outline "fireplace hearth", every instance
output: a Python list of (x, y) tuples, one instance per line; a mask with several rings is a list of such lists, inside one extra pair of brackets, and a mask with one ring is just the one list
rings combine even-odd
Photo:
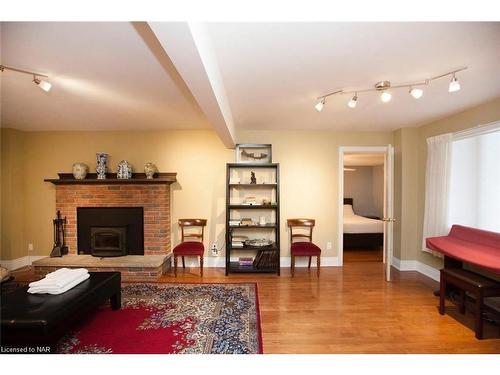
[(77, 238), (78, 254), (89, 254), (98, 257), (111, 257), (129, 255), (144, 255), (144, 215), (142, 207), (77, 207)]

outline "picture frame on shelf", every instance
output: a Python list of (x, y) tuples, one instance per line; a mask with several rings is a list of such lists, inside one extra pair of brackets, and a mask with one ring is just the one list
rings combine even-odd
[(267, 164), (272, 163), (272, 144), (237, 144), (235, 152), (236, 152), (236, 163), (245, 164)]

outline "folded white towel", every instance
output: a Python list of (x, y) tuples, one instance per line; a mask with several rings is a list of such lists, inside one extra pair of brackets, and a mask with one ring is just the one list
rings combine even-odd
[[(59, 270), (47, 275), (45, 278), (35, 282), (29, 284), (30, 287), (44, 287), (60, 289), (65, 287), (82, 276), (88, 274), (88, 270), (82, 268), (80, 269), (63, 269), (63, 271), (59, 271)], [(57, 275), (53, 275), (57, 272)]]
[(72, 282), (61, 288), (60, 288), (41, 286), (30, 287), (28, 290), (28, 293), (35, 294), (49, 294), (56, 295), (61, 294), (69, 290), (84, 281), (90, 277), (91, 276), (87, 273), (78, 277), (78, 278), (72, 281)]
[(52, 278), (60, 279), (61, 278), (65, 278), (66, 275), (72, 275), (76, 274), (80, 275), (88, 273), (88, 270), (84, 268), (71, 269), (69, 268), (62, 268), (48, 274), (44, 277), (51, 279)]

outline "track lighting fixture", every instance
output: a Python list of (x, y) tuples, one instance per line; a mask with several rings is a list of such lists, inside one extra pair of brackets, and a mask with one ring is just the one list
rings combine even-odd
[(48, 78), (48, 76), (46, 75), (33, 72), (8, 66), (0, 65), (0, 72), (3, 72), (5, 70), (9, 70), (21, 73), (32, 75), (33, 79), (32, 81), (40, 88), (46, 92), (50, 91), (52, 84), (47, 81), (40, 79), (41, 77)]
[(423, 95), (423, 90), (418, 88), (410, 88), (409, 92), (410, 94), (413, 98), (418, 99), (422, 97)]
[(33, 76), (33, 81), (38, 87), (46, 92), (50, 91), (50, 90), (52, 86), (49, 82), (36, 78), (36, 76)]
[(355, 94), (348, 103), (348, 106), (351, 108), (355, 108), (357, 104), (358, 96), (357, 98), (357, 93), (355, 93)]
[(380, 97), (381, 101), (385, 103), (391, 101), (392, 97), (392, 90), (400, 88), (407, 88), (409, 93), (413, 98), (418, 99), (423, 96), (423, 89), (418, 86), (426, 86), (430, 85), (432, 81), (451, 76), (451, 79), (448, 90), (450, 92), (455, 92), (461, 89), (460, 83), (456, 77), (456, 74), (467, 69), (467, 67), (464, 67), (433, 77), (410, 83), (391, 85), (390, 81), (382, 81), (378, 82), (371, 88), (361, 89), (363, 90), (350, 91), (342, 89), (337, 90), (316, 98), (321, 101), (314, 106), (319, 113), (323, 108), (327, 97), (339, 94), (340, 95), (354, 95), (348, 103), (348, 107), (353, 108), (357, 107), (358, 93), (377, 91), (381, 92)]
[(323, 108), (326, 101), (325, 98), (322, 98), (320, 102), (319, 102), (315, 105), (315, 109), (319, 112), (321, 112)]
[(453, 92), (459, 91), (461, 88), (460, 84), (455, 75), (454, 73), (452, 77), (452, 78), (449, 84), (449, 88), (448, 90), (450, 93)]

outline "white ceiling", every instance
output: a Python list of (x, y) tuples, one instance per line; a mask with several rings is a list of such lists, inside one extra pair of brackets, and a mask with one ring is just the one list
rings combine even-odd
[[(204, 35), (203, 51), (199, 50), (199, 64), (208, 70), (205, 56), (213, 56), (210, 66), (211, 76), (221, 77), (216, 83), (211, 77), (202, 94), (195, 86), (199, 79), (194, 76), (187, 77), (176, 56), (168, 56), (171, 50), (181, 52), (188, 49), (181, 38), (173, 37), (169, 41), (171, 48), (165, 42), (169, 36), (148, 33), (147, 23), (139, 30), (137, 24), (125, 22), (105, 23), (5, 23), (1, 25), (1, 63), (49, 74), (53, 89), (48, 93), (35, 89), (30, 77), (17, 73), (4, 71), (1, 78), (2, 125), (26, 130), (155, 129), (218, 128), (207, 120), (207, 97), (212, 105), (225, 96), (228, 105), (220, 111), (239, 129), (314, 129), (389, 130), (416, 125), (454, 113), (500, 96), (500, 23), (208, 23), (203, 25)], [(347, 108), (348, 96), (331, 97), (320, 114), (315, 110), (316, 98), (337, 88), (357, 89), (369, 86), (380, 80), (389, 80), (394, 84), (427, 78), (462, 66), (469, 66), (468, 70), (458, 75), (463, 89), (453, 95), (447, 92), (447, 78), (433, 83), (418, 101), (410, 97), (404, 89), (393, 91), (393, 100), (386, 104), (381, 103), (376, 93), (359, 94), (358, 107), (354, 110)]]
[[(500, 96), (500, 23), (447, 23), (212, 23), (207, 26), (213, 42), (235, 122), (237, 128), (279, 129), (318, 129), (391, 130), (432, 120), (467, 108)], [(359, 88), (368, 87), (381, 80), (387, 80), (396, 83), (418, 80), (443, 73), (462, 66), (469, 66), (468, 70), (458, 76), (463, 88), (460, 92), (448, 94), (446, 79), (434, 83), (417, 102), (403, 89), (394, 92), (391, 103), (383, 104), (376, 93), (359, 94), (358, 108), (354, 110), (347, 107), (348, 96), (331, 97), (321, 113), (315, 111), (316, 98), (338, 88)]]
[(1, 32), (1, 52), (2, 64), (48, 74), (54, 87), (47, 93), (35, 88), (30, 76), (9, 71), (2, 72), (2, 125), (27, 130), (85, 130), (191, 128), (210, 128), (209, 124), (192, 99), (175, 76), (161, 64), (132, 24), (127, 22), (87, 23), (59, 23), (43, 22), (9, 23), (3, 22)]

